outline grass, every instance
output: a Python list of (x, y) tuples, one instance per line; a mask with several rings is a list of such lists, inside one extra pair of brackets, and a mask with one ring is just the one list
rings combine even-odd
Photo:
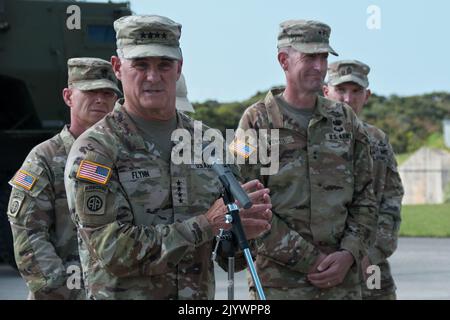
[(411, 153), (403, 153), (401, 154), (396, 154), (396, 157), (395, 155), (398, 165), (404, 164), (403, 163), (413, 154)]
[(400, 236), (421, 237), (450, 237), (450, 204), (442, 204), (440, 205), (405, 205), (402, 209), (402, 221), (400, 229)]
[(433, 133), (427, 138), (426, 145), (431, 148), (443, 149), (444, 150), (450, 151), (450, 150), (446, 145), (444, 139), (444, 137), (442, 133)]

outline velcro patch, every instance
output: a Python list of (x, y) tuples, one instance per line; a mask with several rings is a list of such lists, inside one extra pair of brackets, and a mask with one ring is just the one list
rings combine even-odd
[(25, 198), (25, 195), (23, 191), (21, 192), (14, 193), (10, 201), (8, 208), (7, 214), (12, 217), (16, 217), (18, 212), (19, 212)]
[(26, 171), (22, 169), (16, 172), (16, 174), (12, 180), (13, 183), (26, 189), (27, 190), (31, 190), (34, 185), (38, 179), (38, 178)]
[(159, 169), (160, 168), (139, 168), (137, 169), (136, 169), (124, 172), (119, 172), (119, 180), (122, 182), (136, 181), (151, 178), (156, 178), (161, 177), (161, 173)]
[(83, 210), (85, 214), (94, 215), (104, 215), (105, 211), (107, 188), (102, 186), (89, 185), (84, 187), (84, 210)]
[(256, 148), (251, 145), (244, 142), (240, 140), (234, 140), (229, 146), (229, 151), (233, 153), (241, 156), (245, 158), (246, 159), (250, 157), (256, 150)]
[(286, 136), (284, 137), (280, 137), (277, 139), (273, 139), (272, 142), (273, 146), (274, 144), (278, 144), (282, 145), (294, 143), (295, 141), (293, 137), (294, 136)]
[(327, 133), (325, 136), (326, 140), (331, 141), (347, 140), (351, 140), (352, 138), (352, 133), (348, 132), (345, 132), (341, 133)]
[(212, 165), (204, 163), (200, 164), (191, 164), (191, 168), (194, 169), (211, 169), (212, 167)]
[(109, 180), (112, 171), (109, 167), (90, 161), (86, 160), (82, 160), (78, 169), (77, 174), (77, 178), (86, 180), (92, 182), (98, 183), (104, 185), (106, 185)]

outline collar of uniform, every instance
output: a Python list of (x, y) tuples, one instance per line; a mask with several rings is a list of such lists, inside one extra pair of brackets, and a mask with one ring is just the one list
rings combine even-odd
[(265, 98), (264, 104), (265, 104), (268, 116), (268, 119), (269, 123), (273, 129), (277, 129), (284, 128), (284, 118), (279, 106), (278, 105), (276, 101), (275, 96), (285, 91), (283, 90), (285, 89), (271, 89), (267, 94)]
[[(333, 119), (338, 116), (342, 116), (344, 113), (344, 104), (340, 102), (334, 101), (319, 95), (316, 101), (316, 105), (315, 112), (313, 118), (310, 123), (310, 127), (323, 119)], [(348, 109), (352, 109), (349, 106)]]
[[(126, 111), (123, 106), (124, 103), (124, 99), (119, 99), (116, 103), (112, 115), (116, 124), (121, 123), (121, 125), (116, 127), (123, 133), (123, 138), (127, 140), (129, 144), (133, 146), (137, 149), (146, 149), (146, 145), (144, 140), (142, 136), (138, 133), (137, 129), (134, 123)], [(187, 128), (194, 127), (186, 124), (193, 120), (182, 113), (177, 111), (176, 113), (177, 121), (177, 128)]]
[(339, 103), (318, 95), (317, 97), (314, 117), (320, 121), (320, 117), (329, 118), (330, 116), (330, 112), (334, 110), (338, 107)]
[(177, 124), (177, 129), (188, 129), (192, 127), (193, 129), (193, 122), (194, 120), (182, 112), (176, 110)]
[[(282, 113), (276, 101), (275, 96), (283, 92), (285, 89), (273, 89), (268, 92), (265, 98), (265, 104), (268, 114), (268, 119), (274, 129), (279, 129), (283, 128), (294, 129), (293, 125), (290, 124), (287, 117)], [(329, 110), (332, 105), (331, 101), (318, 95), (317, 97), (312, 120), (311, 120), (313, 124), (319, 121), (323, 118), (329, 118)]]
[(117, 100), (113, 110), (112, 114), (117, 130), (122, 133), (122, 138), (131, 146), (135, 149), (146, 149), (145, 142), (143, 138), (139, 135), (137, 129), (132, 120), (128, 114), (125, 110), (123, 106), (124, 102), (124, 99)]
[[(203, 141), (202, 140), (203, 135), (202, 133), (201, 137), (196, 137), (200, 139), (201, 140), (194, 140), (195, 136), (196, 138), (194, 122), (195, 120), (191, 118), (187, 115), (177, 110), (176, 112), (177, 116), (177, 129), (183, 129), (187, 130), (190, 134), (191, 136), (191, 140), (187, 141), (184, 140), (180, 141), (174, 141), (174, 144), (178, 145), (178, 148), (183, 149), (184, 149), (184, 145), (190, 144), (193, 143), (198, 143), (201, 145)], [(202, 125), (202, 132), (204, 132), (205, 131), (207, 127), (203, 124)], [(195, 148), (191, 148), (193, 153)]]
[(69, 130), (69, 126), (67, 125), (65, 125), (59, 135), (63, 142), (64, 147), (67, 155), (68, 155), (73, 144), (75, 140), (75, 139)]

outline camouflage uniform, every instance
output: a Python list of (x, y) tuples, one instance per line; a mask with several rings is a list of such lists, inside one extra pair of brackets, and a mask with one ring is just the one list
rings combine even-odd
[(67, 157), (74, 139), (66, 126), (59, 134), (33, 148), (21, 168), (10, 183), (13, 188), (10, 199), (8, 213), (13, 233), (15, 256), (18, 268), (22, 276), (25, 280), (31, 292), (31, 298), (40, 299), (70, 299), (83, 298), (84, 294), (82, 290), (69, 290), (66, 284), (68, 276), (66, 269), (70, 266), (77, 266), (81, 271), (77, 247), (76, 228), (70, 219), (63, 179), (64, 169)]
[(381, 288), (369, 290), (365, 282), (363, 282), (363, 299), (387, 299), (391, 300), (396, 298), (395, 292), (396, 288), (387, 259), (396, 250), (398, 241), (398, 235), (401, 219), (401, 203), (404, 191), (400, 177), (397, 169), (397, 165), (394, 153), (387, 136), (383, 131), (369, 124), (364, 123), (364, 127), (368, 133), (371, 147), (371, 153), (374, 163), (374, 189), (377, 200), (378, 216), (378, 223), (375, 243), (369, 249), (368, 255), (370, 263), (380, 267), (381, 275)]
[[(112, 113), (80, 136), (75, 143), (70, 153), (65, 171), (65, 181), (70, 211), (78, 229), (81, 262), (89, 299), (213, 299), (215, 294), (214, 271), (211, 256), (213, 245), (213, 228), (205, 214), (221, 195), (222, 185), (210, 166), (191, 161), (202, 141), (206, 127), (197, 128), (193, 120), (178, 110), (172, 119), (179, 133), (183, 132), (182, 141), (177, 141), (170, 154), (167, 150), (173, 145), (168, 136), (148, 134), (145, 129), (147, 122), (143, 117), (127, 113), (128, 108), (134, 107), (145, 113), (143, 105), (123, 102), (130, 98), (125, 93), (124, 100), (117, 103)], [(117, 52), (121, 61), (151, 58), (182, 60), (179, 39), (181, 35), (181, 25), (165, 17), (154, 15), (141, 15), (118, 18), (114, 23), (117, 40)], [(168, 90), (166, 103), (150, 103), (150, 107), (167, 107), (167, 117), (175, 107), (175, 97)], [(138, 73), (140, 85), (144, 83), (142, 73), (147, 71), (145, 64)], [(165, 125), (166, 134), (172, 130)], [(177, 69), (182, 65), (176, 61)], [(221, 214), (215, 210), (215, 217)]]
[[(276, 89), (270, 91), (264, 99), (249, 107), (244, 113), (239, 124), (240, 129), (278, 129), (279, 171), (259, 178), (271, 190), (272, 212), (271, 230), (258, 239), (258, 249), (256, 264), (267, 299), (361, 299), (361, 290), (359, 276), (359, 261), (366, 254), (376, 221), (374, 196), (371, 176), (373, 164), (370, 154), (368, 137), (359, 120), (349, 106), (317, 96), (311, 119), (304, 117), (305, 126), (300, 125), (301, 119), (294, 119), (295, 115), (279, 105), (276, 96), (282, 94), (283, 90)], [(280, 52), (286, 48), (308, 55), (325, 53), (338, 54), (329, 46), (330, 26), (317, 21), (299, 20), (289, 20), (281, 23), (277, 46)], [(317, 288), (307, 279), (307, 275), (321, 253), (330, 254), (339, 250), (346, 250), (352, 254), (355, 262), (348, 271), (341, 284), (327, 289)], [(246, 179), (259, 177), (260, 165), (247, 165), (240, 170)], [(292, 93), (299, 93), (295, 81), (287, 79)], [(287, 77), (297, 75), (284, 68)], [(255, 298), (254, 289), (250, 293)], [(306, 64), (302, 68), (311, 68)], [(301, 71), (294, 68), (294, 73)]]
[[(400, 213), (401, 209), (401, 203), (404, 191), (400, 177), (397, 169), (397, 165), (394, 153), (387, 136), (383, 131), (367, 123), (363, 122), (364, 127), (368, 134), (371, 148), (371, 154), (374, 164), (373, 172), (374, 182), (374, 190), (377, 202), (378, 222), (374, 242), (369, 249), (368, 254), (370, 264), (379, 266), (381, 273), (381, 289), (368, 289), (366, 281), (362, 281), (362, 287), (363, 299), (396, 299), (395, 292), (396, 288), (387, 259), (396, 250), (401, 219)], [(368, 75), (370, 71), (370, 67), (362, 62), (355, 60), (341, 60), (330, 64), (328, 70), (328, 85), (335, 86), (343, 83), (350, 82), (357, 84), (365, 89), (369, 86)]]
[[(371, 182), (372, 161), (370, 157), (368, 138), (359, 121), (351, 109), (347, 106), (321, 97), (317, 98), (314, 114), (307, 131), (299, 128), (296, 122), (281, 111), (274, 97), (283, 91), (273, 90), (267, 94), (266, 98), (250, 107), (244, 112), (238, 127), (242, 129), (279, 129), (280, 168), (277, 174), (259, 177), (265, 186), (270, 187), (273, 207), (272, 229), (260, 240), (256, 262), (259, 275), (268, 299), (284, 299), (289, 298), (302, 299), (361, 298), (357, 263), (353, 265), (341, 285), (323, 291), (309, 283), (306, 277), (307, 272), (317, 259), (320, 250), (326, 254), (342, 249), (350, 251), (357, 262), (366, 253), (370, 236), (373, 231), (375, 223), (375, 202)], [(242, 169), (241, 173), (248, 179), (257, 177), (258, 165), (251, 168)]]
[[(80, 236), (80, 256), (89, 298), (100, 299), (213, 299), (215, 291), (213, 264), (211, 259), (213, 232), (204, 214), (215, 200), (220, 197), (220, 183), (210, 168), (203, 165), (174, 164), (162, 160), (157, 145), (143, 140), (121, 103), (117, 103), (113, 112), (78, 138), (69, 156), (65, 174), (69, 206)], [(105, 183), (80, 178), (79, 169), (82, 160), (89, 161), (95, 166), (100, 165), (110, 171), (110, 176)], [(193, 120), (178, 111), (177, 116), (177, 127), (188, 130), (193, 138)]]
[[(79, 260), (76, 227), (71, 220), (66, 198), (66, 194), (64, 186), (64, 170), (68, 154), (75, 139), (66, 126), (59, 134), (35, 147), (28, 156), (22, 166), (10, 182), (13, 188), (9, 204), (8, 213), (13, 233), (15, 257), (20, 273), (25, 280), (30, 290), (30, 299), (85, 299), (81, 275), (81, 269)], [(82, 90), (110, 89), (120, 94), (110, 62), (96, 58), (73, 58), (68, 60), (68, 87)]]

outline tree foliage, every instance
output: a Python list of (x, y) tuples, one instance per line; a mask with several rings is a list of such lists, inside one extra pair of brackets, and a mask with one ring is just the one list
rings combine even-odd
[[(437, 147), (443, 147), (442, 130), (442, 120), (450, 117), (450, 93), (442, 92), (437, 92), (429, 94), (405, 97), (393, 95), (388, 97), (373, 94), (370, 98), (361, 115), (362, 119), (378, 127), (387, 133), (396, 153), (404, 153), (413, 152), (423, 145), (428, 144)], [(257, 101), (265, 97), (266, 92), (257, 92), (253, 97), (241, 102), (220, 103), (216, 101), (207, 101), (203, 103), (193, 103), (197, 113), (192, 115), (196, 120), (201, 120), (210, 127), (218, 128), (224, 134), (226, 129), (235, 129), (243, 112), (248, 107)]]

